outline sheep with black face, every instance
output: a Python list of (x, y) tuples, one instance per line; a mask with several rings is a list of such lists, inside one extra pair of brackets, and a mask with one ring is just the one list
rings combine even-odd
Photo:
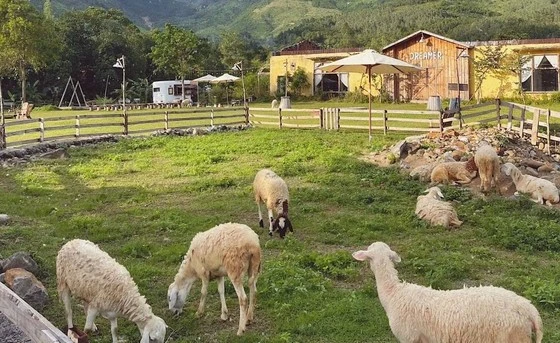
[[(284, 180), (270, 169), (261, 169), (256, 175), (253, 184), (254, 196), (258, 207), (259, 219), (259, 226), (264, 228), (264, 223), (260, 203), (264, 203), (268, 209), (269, 227), (269, 234), (271, 237), (274, 231), (277, 231), (282, 239), (288, 230), (293, 232), (293, 227), (288, 216), (289, 198), (288, 186)], [(276, 220), (273, 216), (273, 210), (277, 215)]]

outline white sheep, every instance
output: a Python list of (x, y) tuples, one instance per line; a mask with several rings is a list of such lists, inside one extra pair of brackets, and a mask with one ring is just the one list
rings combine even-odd
[(474, 161), (474, 157), (465, 162), (444, 162), (437, 165), (432, 169), (431, 176), (431, 184), (434, 185), (441, 183), (454, 183), (456, 182), (462, 184), (470, 183), (474, 177), (476, 177), (477, 170)]
[(460, 226), (463, 223), (458, 218), (455, 210), (451, 204), (442, 200), (444, 197), (439, 187), (432, 187), (424, 191), (429, 194), (418, 196), (417, 199), (417, 203), (415, 213), (419, 218), (428, 222), (432, 225), (440, 225), (447, 228)]
[(357, 261), (368, 261), (375, 277), (379, 299), (387, 315), (392, 332), (401, 343), (441, 343), (445, 342), (478, 343), (531, 343), (533, 333), (537, 343), (542, 342), (542, 321), (538, 311), (528, 300), (506, 289), (490, 286), (473, 287), (454, 290), (438, 290), (404, 282), (400, 282), (394, 264), (401, 261), (399, 255), (383, 242), (375, 242), (369, 246), (367, 250), (356, 251), (352, 255)]
[(273, 109), (278, 107), (278, 101), (277, 99), (273, 99), (271, 103), (271, 108), (273, 108)]
[[(253, 190), (258, 209), (259, 219), (259, 226), (264, 227), (263, 218), (261, 208), (261, 202), (265, 204), (268, 210), (269, 226), (269, 234), (271, 237), (274, 231), (278, 231), (281, 238), (284, 238), (287, 230), (293, 231), (293, 227), (288, 217), (289, 197), (288, 187), (285, 181), (270, 169), (261, 169), (255, 176), (253, 184)], [(273, 216), (273, 210), (278, 214), (275, 220)]]
[[(221, 303), (221, 320), (228, 320), (228, 311), (225, 300), (224, 287), (224, 276), (228, 276), (232, 283), (239, 299), (240, 315), (237, 335), (241, 335), (246, 330), (246, 325), (253, 321), (257, 280), (260, 272), (261, 264), (261, 251), (258, 235), (246, 225), (226, 222), (206, 231), (197, 233), (193, 239), (175, 278), (168, 288), (168, 299), (169, 309), (176, 314), (181, 313), (187, 297), (194, 282), (199, 278), (202, 282), (200, 303), (196, 315), (201, 316), (204, 312), (205, 302), (209, 281), (218, 277), (218, 287)], [(248, 275), (249, 295), (249, 305), (247, 309), (247, 297), (243, 285), (243, 279), (246, 273)]]
[(500, 171), (500, 161), (495, 149), (487, 142), (483, 141), (480, 146), (477, 150), (475, 154), (475, 163), (478, 169), (479, 175), (481, 180), (480, 189), (483, 191), (487, 191), (493, 186), (498, 184), (498, 182)]
[(110, 320), (112, 339), (113, 343), (117, 343), (117, 317), (122, 316), (137, 324), (142, 336), (140, 343), (164, 342), (167, 325), (162, 319), (154, 315), (144, 296), (141, 296), (136, 285), (128, 271), (114, 259), (92, 242), (85, 240), (75, 239), (68, 242), (59, 250), (56, 260), (57, 290), (60, 298), (64, 305), (67, 318), (68, 327), (73, 329), (71, 295), (83, 302), (86, 313), (86, 323), (83, 331), (97, 331), (94, 321), (98, 313)]
[(545, 203), (550, 206), (555, 203), (558, 203), (560, 200), (558, 188), (551, 181), (529, 175), (522, 174), (513, 164), (508, 162), (502, 166), (502, 170), (507, 176), (511, 176), (518, 192), (529, 194), (533, 201), (541, 204)]

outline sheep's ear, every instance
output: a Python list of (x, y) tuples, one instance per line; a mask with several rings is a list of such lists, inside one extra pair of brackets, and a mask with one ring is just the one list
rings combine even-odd
[(359, 261), (364, 261), (368, 259), (369, 257), (368, 251), (362, 250), (358, 251), (357, 251), (352, 254), (353, 258)]
[(401, 262), (401, 258), (400, 257), (396, 252), (392, 251), (391, 251), (389, 255), (389, 258), (395, 263), (399, 263)]
[(443, 199), (444, 197), (444, 196), (440, 190), (438, 190), (437, 193), (439, 197)]
[(422, 193), (428, 193), (430, 190), (431, 189), (427, 189)]

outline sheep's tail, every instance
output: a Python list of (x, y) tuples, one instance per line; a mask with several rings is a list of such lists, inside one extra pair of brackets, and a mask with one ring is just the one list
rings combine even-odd
[(531, 316), (532, 328), (532, 332), (534, 333), (535, 337), (535, 342), (537, 343), (541, 343), (543, 338), (543, 327), (542, 320), (537, 310), (535, 309), (534, 308), (534, 313), (532, 317)]

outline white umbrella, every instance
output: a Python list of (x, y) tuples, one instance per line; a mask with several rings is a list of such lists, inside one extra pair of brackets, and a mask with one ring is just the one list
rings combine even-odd
[(371, 121), (372, 117), (371, 112), (371, 76), (373, 73), (380, 74), (405, 74), (411, 72), (421, 71), (423, 69), (402, 61), (379, 53), (371, 49), (367, 49), (357, 54), (346, 57), (319, 67), (319, 69), (328, 72), (349, 72), (367, 74), (369, 82), (369, 102), (368, 106), (369, 112), (369, 139), (371, 142), (372, 136)]
[(216, 77), (210, 74), (208, 74), (206, 75), (193, 80), (191, 81), (200, 82), (209, 82), (215, 79), (216, 79)]
[(229, 74), (228, 73), (224, 73), (224, 74), (208, 82), (217, 84), (220, 83), (226, 83), (226, 102), (230, 103), (229, 102), (228, 94), (227, 83), (232, 83), (236, 81), (240, 80), (240, 78)]

